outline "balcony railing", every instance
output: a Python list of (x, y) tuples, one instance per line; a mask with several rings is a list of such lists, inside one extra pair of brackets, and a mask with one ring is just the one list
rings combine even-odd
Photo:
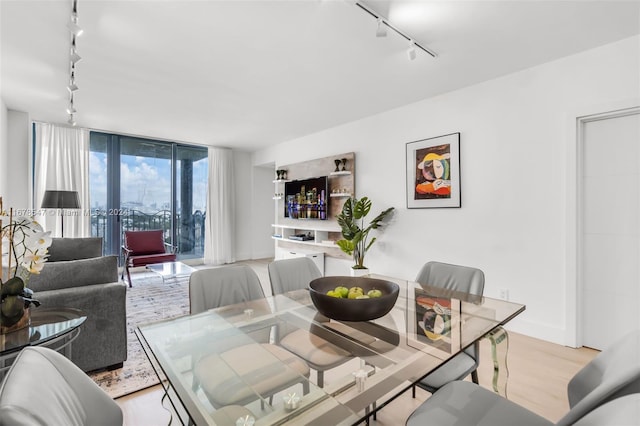
[[(170, 210), (161, 210), (151, 214), (136, 210), (126, 210), (120, 216), (120, 236), (126, 231), (163, 229), (165, 242), (177, 246), (178, 257), (183, 259), (188, 258), (197, 258), (203, 256), (205, 223), (206, 214), (197, 209), (192, 215), (185, 217), (176, 214), (176, 241), (172, 241), (171, 231), (172, 227), (172, 216)], [(91, 235), (97, 237), (103, 237), (106, 247), (111, 247), (107, 230), (107, 222), (110, 215), (103, 210), (91, 210)]]

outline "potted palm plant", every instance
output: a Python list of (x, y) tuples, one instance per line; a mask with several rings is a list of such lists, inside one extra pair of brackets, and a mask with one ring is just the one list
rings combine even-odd
[(346, 199), (341, 212), (337, 217), (337, 221), (341, 228), (342, 239), (336, 242), (342, 251), (353, 257), (355, 263), (352, 267), (352, 275), (359, 275), (366, 274), (368, 269), (364, 264), (364, 258), (366, 253), (376, 240), (376, 237), (369, 239), (369, 232), (382, 226), (384, 218), (393, 211), (395, 207), (391, 207), (381, 212), (365, 226), (365, 218), (369, 213), (373, 204), (366, 196), (359, 199), (355, 198)]

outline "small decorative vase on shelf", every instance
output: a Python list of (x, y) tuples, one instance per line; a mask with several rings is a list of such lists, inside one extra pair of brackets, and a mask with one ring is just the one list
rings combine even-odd
[(340, 171), (340, 167), (341, 161), (340, 159), (335, 159), (334, 162), (336, 166), (335, 170), (334, 171), (334, 172), (338, 172)]
[(346, 158), (342, 158), (341, 161), (341, 171), (346, 171), (347, 158), (346, 160)]

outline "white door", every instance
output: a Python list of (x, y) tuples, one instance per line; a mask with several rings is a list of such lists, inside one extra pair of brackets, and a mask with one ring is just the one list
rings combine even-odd
[(579, 319), (583, 345), (601, 350), (626, 332), (640, 327), (640, 115), (637, 110), (630, 114), (611, 115), (584, 122), (581, 141), (582, 161), (581, 242), (580, 269), (579, 273), (582, 296), (579, 308)]

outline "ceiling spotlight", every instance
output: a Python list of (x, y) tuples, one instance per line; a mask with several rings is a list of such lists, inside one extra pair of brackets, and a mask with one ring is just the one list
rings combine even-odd
[(72, 40), (70, 59), (71, 63), (74, 65), (82, 59), (82, 57), (77, 53), (76, 44), (76, 37), (74, 36), (73, 35)]
[(75, 76), (73, 71), (71, 74), (70, 83), (67, 87), (68, 90), (71, 94), (73, 97), (73, 93), (79, 89), (75, 81)]
[(407, 50), (407, 53), (409, 60), (415, 60), (416, 56), (415, 42), (413, 40), (409, 40), (409, 46)]
[(68, 114), (74, 114), (78, 111), (72, 106), (74, 105), (70, 104), (66, 111), (67, 111)]
[(80, 36), (83, 32), (83, 30), (77, 23), (72, 20), (73, 21), (69, 23), (68, 26), (69, 31), (76, 37)]
[(71, 63), (75, 65), (78, 62), (83, 58), (75, 51), (75, 47), (71, 52), (70, 59)]
[(378, 18), (377, 20), (377, 24), (376, 37), (386, 37), (387, 35), (387, 26), (382, 18)]
[(74, 115), (72, 114), (71, 113), (68, 121), (68, 125), (69, 124), (73, 126), (77, 126), (75, 125), (77, 124), (74, 118)]

